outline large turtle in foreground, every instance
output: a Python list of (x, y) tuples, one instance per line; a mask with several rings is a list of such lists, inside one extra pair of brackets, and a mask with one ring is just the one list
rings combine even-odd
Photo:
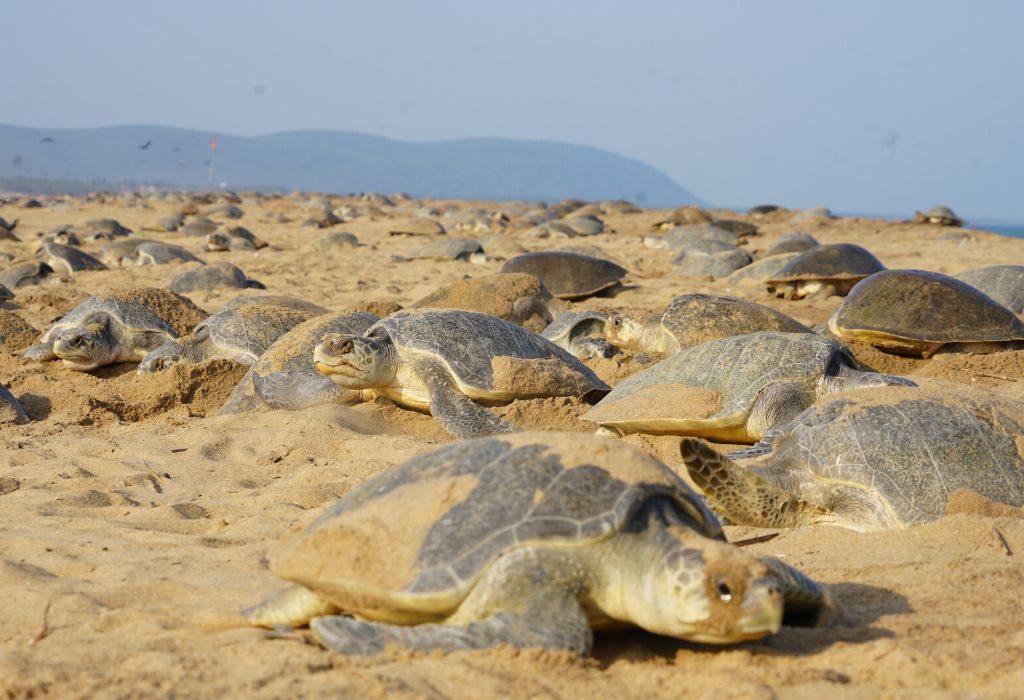
[(826, 610), (830, 600), (824, 589), (777, 559), (759, 558), (726, 542), (716, 519), (691, 489), (665, 465), (632, 446), (590, 435), (555, 433), (527, 433), (460, 442), (423, 454), (380, 475), (352, 491), (320, 515), (307, 529), (283, 542), (271, 556), (271, 572), (296, 584), (244, 612), (253, 625), (309, 625), (317, 639), (330, 649), (347, 654), (377, 654), (392, 645), (418, 651), (476, 649), (502, 644), (589, 653), (594, 629), (637, 625), (651, 632), (703, 643), (723, 644), (764, 637), (778, 630), (786, 611), (811, 618)]
[(806, 250), (791, 260), (765, 282), (768, 291), (781, 298), (798, 299), (810, 296), (845, 296), (856, 283), (868, 276), (886, 268), (869, 250), (854, 244), (842, 243), (822, 245)]
[(860, 531), (899, 528), (935, 519), (956, 508), (990, 510), (992, 503), (1024, 507), (1024, 458), (1019, 447), (1024, 439), (1024, 415), (1021, 405), (972, 394), (960, 385), (953, 391), (894, 389), (838, 395), (809, 408), (754, 447), (725, 456), (693, 438), (684, 439), (680, 449), (691, 478), (703, 490), (713, 508), (735, 524), (777, 528), (830, 523)]
[(871, 276), (856, 285), (828, 322), (828, 330), (841, 340), (864, 342), (891, 353), (929, 357), (938, 352), (985, 353), (1008, 349), (1018, 349), (1024, 345), (1024, 323), (1012, 312), (969, 284), (939, 273), (919, 270), (887, 270)]
[(687, 348), (625, 379), (582, 418), (597, 423), (604, 431), (616, 434), (636, 433), (690, 435), (726, 442), (751, 443), (760, 440), (771, 427), (790, 418), (826, 395), (846, 390), (886, 386), (914, 386), (913, 382), (899, 377), (865, 371), (842, 344), (810, 333), (761, 332), (721, 338)]
[(227, 304), (219, 311), (199, 323), (190, 334), (177, 341), (169, 341), (147, 354), (138, 367), (139, 372), (161, 371), (177, 364), (190, 364), (212, 359), (229, 359), (250, 366), (282, 335), (304, 321), (328, 312), (326, 308), (297, 298), (275, 295), (239, 296)]
[(514, 429), (473, 401), (501, 404), (521, 399), (557, 396), (589, 397), (606, 393), (610, 388), (579, 360), (546, 339), (519, 326), (487, 314), (457, 310), (403, 310), (379, 321), (363, 335), (339, 334), (325, 336), (313, 351), (316, 367), (347, 390), (368, 390), (370, 396), (385, 396), (401, 406), (428, 411), (448, 433), (460, 439), (510, 431)]
[(970, 270), (955, 274), (954, 277), (980, 290), (1002, 305), (1019, 315), (1024, 313), (1024, 265), (994, 265)]
[(684, 294), (673, 299), (662, 314), (653, 317), (642, 323), (621, 314), (610, 315), (605, 327), (605, 333), (609, 341), (617, 346), (634, 345), (644, 351), (670, 354), (691, 346), (714, 339), (766, 330), (811, 334), (812, 330), (787, 315), (755, 302), (732, 297), (701, 294)]
[(220, 414), (236, 414), (266, 409), (295, 410), (319, 404), (343, 402), (349, 393), (354, 400), (358, 396), (344, 389), (316, 370), (313, 361), (313, 350), (325, 335), (336, 333), (360, 334), (379, 320), (378, 316), (357, 309), (317, 316), (297, 325), (274, 341), (249, 369), (230, 395), (221, 410)]
[(43, 335), (38, 343), (25, 350), (24, 355), (28, 359), (42, 361), (61, 359), (67, 368), (80, 371), (89, 371), (105, 365), (123, 362), (140, 362), (149, 351), (186, 333), (208, 315), (189, 300), (168, 290), (142, 287), (118, 289), (106, 294), (89, 297), (59, 320)]

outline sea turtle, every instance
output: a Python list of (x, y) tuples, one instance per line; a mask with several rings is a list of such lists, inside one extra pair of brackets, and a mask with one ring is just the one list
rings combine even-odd
[(610, 316), (604, 330), (609, 342), (620, 346), (633, 345), (646, 352), (675, 353), (682, 349), (714, 339), (768, 330), (784, 332), (809, 333), (813, 331), (787, 315), (758, 303), (733, 297), (701, 294), (685, 294), (673, 299), (662, 314), (650, 318), (644, 323), (619, 314)]
[(241, 219), (244, 215), (244, 210), (234, 204), (228, 203), (212, 206), (201, 213), (203, 216), (211, 218)]
[(841, 343), (812, 334), (763, 331), (755, 333), (721, 338), (687, 348), (627, 378), (582, 417), (599, 425), (606, 432), (617, 434), (635, 433), (693, 435), (725, 442), (752, 443), (760, 440), (771, 427), (793, 416), (822, 397), (839, 391), (892, 385), (914, 386), (904, 378), (865, 371)]
[(9, 301), (15, 297), (15, 293), (0, 282), (0, 302)]
[(575, 238), (577, 234), (576, 230), (568, 224), (562, 221), (545, 221), (534, 227), (523, 234), (526, 237), (534, 239), (558, 239)]
[(318, 404), (342, 402), (348, 394), (354, 399), (359, 398), (355, 393), (347, 391), (316, 370), (313, 364), (313, 350), (325, 335), (336, 333), (361, 334), (380, 319), (375, 314), (351, 310), (325, 314), (314, 317), (294, 327), (271, 344), (249, 369), (230, 395), (221, 410), (220, 414), (238, 414), (267, 408), (295, 410)]
[(953, 210), (945, 206), (935, 206), (924, 212), (916, 211), (914, 216), (913, 223), (918, 224), (929, 224), (958, 227), (963, 226), (964, 221), (953, 212)]
[(118, 289), (106, 294), (89, 297), (59, 320), (41, 337), (39, 342), (26, 350), (23, 355), (30, 360), (43, 361), (61, 359), (67, 368), (80, 371), (90, 371), (104, 365), (122, 362), (139, 362), (150, 351), (167, 341), (177, 339), (208, 315), (187, 299), (167, 290), (143, 287)]
[(552, 296), (535, 276), (523, 273), (499, 273), (478, 278), (462, 280), (441, 288), (413, 303), (410, 308), (441, 308), (460, 309), (486, 313), (539, 332), (553, 320), (547, 305)]
[(502, 273), (515, 272), (531, 274), (540, 280), (549, 291), (556, 297), (564, 299), (580, 299), (600, 293), (620, 284), (622, 278), (627, 274), (627, 270), (608, 260), (567, 252), (547, 251), (530, 253), (515, 257), (505, 262), (501, 269)]
[(180, 273), (171, 279), (167, 286), (170, 290), (179, 294), (186, 294), (197, 291), (211, 291), (222, 288), (245, 288), (266, 289), (265, 285), (255, 280), (249, 279), (241, 269), (235, 265), (225, 262), (220, 262), (207, 265), (202, 265)]
[(768, 257), (784, 253), (801, 252), (821, 245), (813, 236), (807, 233), (798, 231), (786, 234), (781, 237), (764, 252), (763, 256)]
[(15, 219), (11, 222), (8, 222), (0, 216), (0, 240), (5, 240), (17, 242), (21, 240), (13, 231), (17, 224), (19, 219)]
[(109, 218), (101, 218), (99, 219), (92, 219), (74, 227), (74, 231), (82, 236), (93, 240), (104, 238), (108, 240), (131, 235), (132, 231), (123, 225), (115, 219)]
[(995, 265), (957, 273), (954, 277), (980, 290), (1018, 315), (1024, 314), (1024, 265)]
[(678, 226), (668, 231), (662, 237), (653, 237), (643, 240), (648, 247), (668, 249), (678, 252), (705, 241), (713, 241), (721, 244), (736, 245), (743, 241), (744, 237), (724, 227), (720, 227), (714, 223), (704, 223)]
[(985, 353), (1024, 347), (1024, 323), (1011, 311), (967, 283), (939, 273), (919, 270), (887, 270), (872, 275), (855, 286), (827, 323), (829, 331), (841, 340), (863, 342), (885, 351), (927, 358), (940, 351), (951, 352)]
[(39, 284), (48, 276), (55, 272), (51, 266), (43, 262), (31, 261), (16, 264), (4, 270), (0, 275), (0, 282), (9, 288), (14, 289), (31, 285)]
[(828, 220), (836, 218), (830, 209), (823, 207), (814, 207), (799, 211), (792, 216), (789, 220), (790, 223), (801, 223), (818, 220)]
[(372, 396), (385, 396), (401, 406), (428, 411), (451, 436), (465, 438), (515, 430), (512, 426), (480, 407), (474, 400), (500, 404), (519, 399), (559, 396), (589, 397), (606, 393), (610, 388), (576, 358), (544, 338), (521, 327), (488, 314), (458, 310), (415, 309), (397, 312), (377, 322), (363, 334), (333, 334), (323, 337), (312, 355), (317, 368), (347, 390), (366, 390)]
[(709, 240), (694, 243), (683, 249), (679, 253), (673, 260), (674, 270), (677, 274), (686, 275), (708, 275), (716, 277), (725, 277), (753, 262), (749, 253), (734, 245)]
[(740, 237), (743, 241), (748, 237), (758, 235), (759, 231), (756, 225), (748, 222), (734, 219), (720, 217), (712, 219), (711, 225), (718, 229), (724, 229)]
[(484, 258), (482, 247), (476, 240), (446, 236), (412, 250), (407, 256), (395, 256), (396, 260), (400, 261), (421, 259), (434, 260), (455, 260), (483, 262)]
[(438, 221), (428, 218), (419, 218), (411, 221), (396, 223), (392, 224), (388, 229), (389, 234), (394, 235), (441, 235), (446, 233), (445, 229)]
[(726, 279), (729, 283), (736, 284), (744, 282), (754, 282), (760, 285), (766, 280), (775, 275), (787, 265), (789, 261), (802, 254), (798, 252), (782, 253), (758, 259), (728, 275)]
[(781, 209), (780, 206), (772, 204), (762, 204), (751, 207), (746, 214), (753, 216), (763, 216), (777, 211)]
[(187, 250), (179, 246), (167, 243), (155, 241), (146, 241), (136, 246), (136, 254), (132, 262), (138, 265), (161, 265), (182, 262), (198, 262), (204, 264), (206, 263)]
[(74, 247), (53, 242), (45, 242), (35, 251), (35, 256), (42, 261), (55, 269), (66, 269), (68, 273), (89, 270), (104, 270), (109, 269), (99, 259)]
[(593, 358), (611, 357), (618, 350), (604, 336), (607, 315), (596, 311), (586, 310), (582, 311), (565, 311), (560, 314), (541, 332), (542, 336), (582, 360)]
[(109, 266), (121, 266), (125, 264), (134, 264), (136, 259), (138, 247), (144, 243), (155, 242), (148, 239), (142, 238), (129, 237), (127, 238), (121, 238), (108, 242), (101, 247), (99, 254), (99, 259)]
[(174, 232), (184, 226), (185, 222), (185, 215), (180, 213), (161, 218), (154, 224), (149, 224), (140, 228), (144, 231), (165, 232)]
[(653, 230), (667, 230), (677, 226), (692, 224), (708, 223), (713, 219), (707, 211), (700, 207), (693, 205), (686, 205), (673, 210), (668, 217), (657, 220), (650, 225)]
[(304, 227), (317, 228), (319, 229), (328, 228), (344, 222), (328, 207), (313, 213), (304, 220), (301, 225)]
[(314, 636), (326, 647), (345, 654), (375, 655), (392, 644), (416, 651), (478, 649), (502, 644), (567, 650), (583, 655), (591, 650), (593, 629), (637, 626), (654, 633), (707, 644), (726, 644), (764, 637), (779, 630), (785, 612), (818, 623), (831, 606), (827, 590), (773, 557), (760, 558), (726, 541), (716, 517), (670, 468), (633, 446), (591, 435), (559, 433), (525, 433), (460, 442), (417, 456), (350, 491), (301, 532), (283, 541), (270, 556), (270, 571), (294, 584), (244, 612), (250, 623), (266, 627), (309, 624)]
[(901, 528), (944, 516), (957, 499), (967, 504), (988, 501), (1015, 507), (1024, 506), (1024, 463), (1019, 446), (1024, 438), (1024, 422), (1019, 404), (970, 393), (960, 384), (955, 391), (891, 388), (883, 392), (868, 391), (832, 397), (808, 408), (753, 448), (724, 456), (694, 438), (683, 439), (680, 452), (692, 479), (704, 492), (713, 508), (735, 524), (777, 528), (824, 524), (837, 525), (861, 531)]
[(605, 224), (599, 217), (592, 215), (579, 215), (578, 213), (574, 216), (566, 219), (564, 223), (572, 228), (576, 235), (583, 236), (587, 236), (599, 234), (605, 232)]
[(256, 236), (246, 228), (239, 226), (233, 226), (207, 235), (206, 250), (212, 252), (237, 251), (252, 251), (261, 249), (267, 246), (266, 242)]
[(351, 232), (331, 231), (310, 243), (309, 246), (316, 250), (324, 252), (340, 248), (357, 247), (360, 245), (358, 238)]
[(857, 282), (885, 268), (875, 256), (862, 247), (854, 244), (843, 243), (821, 245), (807, 250), (791, 260), (778, 273), (764, 281), (768, 291), (781, 298), (799, 299), (809, 296), (845, 296)]
[(491, 234), (479, 238), (478, 240), (485, 254), (489, 259), (496, 260), (506, 260), (525, 253), (528, 251), (512, 237), (506, 234)]
[(197, 237), (201, 236), (204, 237), (217, 230), (221, 226), (218, 223), (205, 218), (194, 218), (179, 228), (178, 232), (184, 235)]
[(164, 370), (176, 364), (190, 364), (212, 359), (226, 359), (252, 366), (268, 347), (282, 335), (299, 324), (327, 312), (324, 307), (293, 297), (270, 295), (238, 296), (229, 302), (219, 311), (200, 322), (190, 334), (174, 341), (169, 341), (147, 354), (138, 367), (138, 372), (150, 372)]
[(10, 423), (23, 424), (28, 422), (28, 417), (24, 409), (7, 387), (0, 383), (0, 424)]

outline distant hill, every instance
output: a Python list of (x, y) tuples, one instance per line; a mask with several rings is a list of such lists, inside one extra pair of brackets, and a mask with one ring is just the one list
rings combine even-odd
[(249, 137), (157, 126), (125, 126), (79, 129), (41, 129), (0, 125), (0, 182), (7, 183), (60, 180), (69, 183), (106, 182), (115, 185), (153, 184), (168, 187), (196, 188), (207, 185), (211, 137), (217, 136), (214, 182), (225, 182), (229, 188), (295, 189), (342, 193), (365, 191), (406, 192), (414, 196), (492, 199), (559, 200), (570, 196), (589, 200), (626, 199), (648, 206), (666, 207), (700, 203), (699, 199), (652, 166), (607, 151), (563, 143), (482, 138), (426, 143), (406, 142), (344, 131), (296, 131)]

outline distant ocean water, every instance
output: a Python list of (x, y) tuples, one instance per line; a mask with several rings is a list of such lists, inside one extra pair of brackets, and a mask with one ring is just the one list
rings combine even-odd
[(969, 222), (966, 225), (971, 228), (975, 228), (1000, 234), (1013, 237), (1024, 238), (1024, 224), (973, 224)]

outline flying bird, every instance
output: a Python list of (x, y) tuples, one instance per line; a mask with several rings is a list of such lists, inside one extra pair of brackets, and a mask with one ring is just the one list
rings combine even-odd
[(137, 147), (141, 150), (145, 150), (149, 148), (153, 141), (149, 140), (143, 144)]

